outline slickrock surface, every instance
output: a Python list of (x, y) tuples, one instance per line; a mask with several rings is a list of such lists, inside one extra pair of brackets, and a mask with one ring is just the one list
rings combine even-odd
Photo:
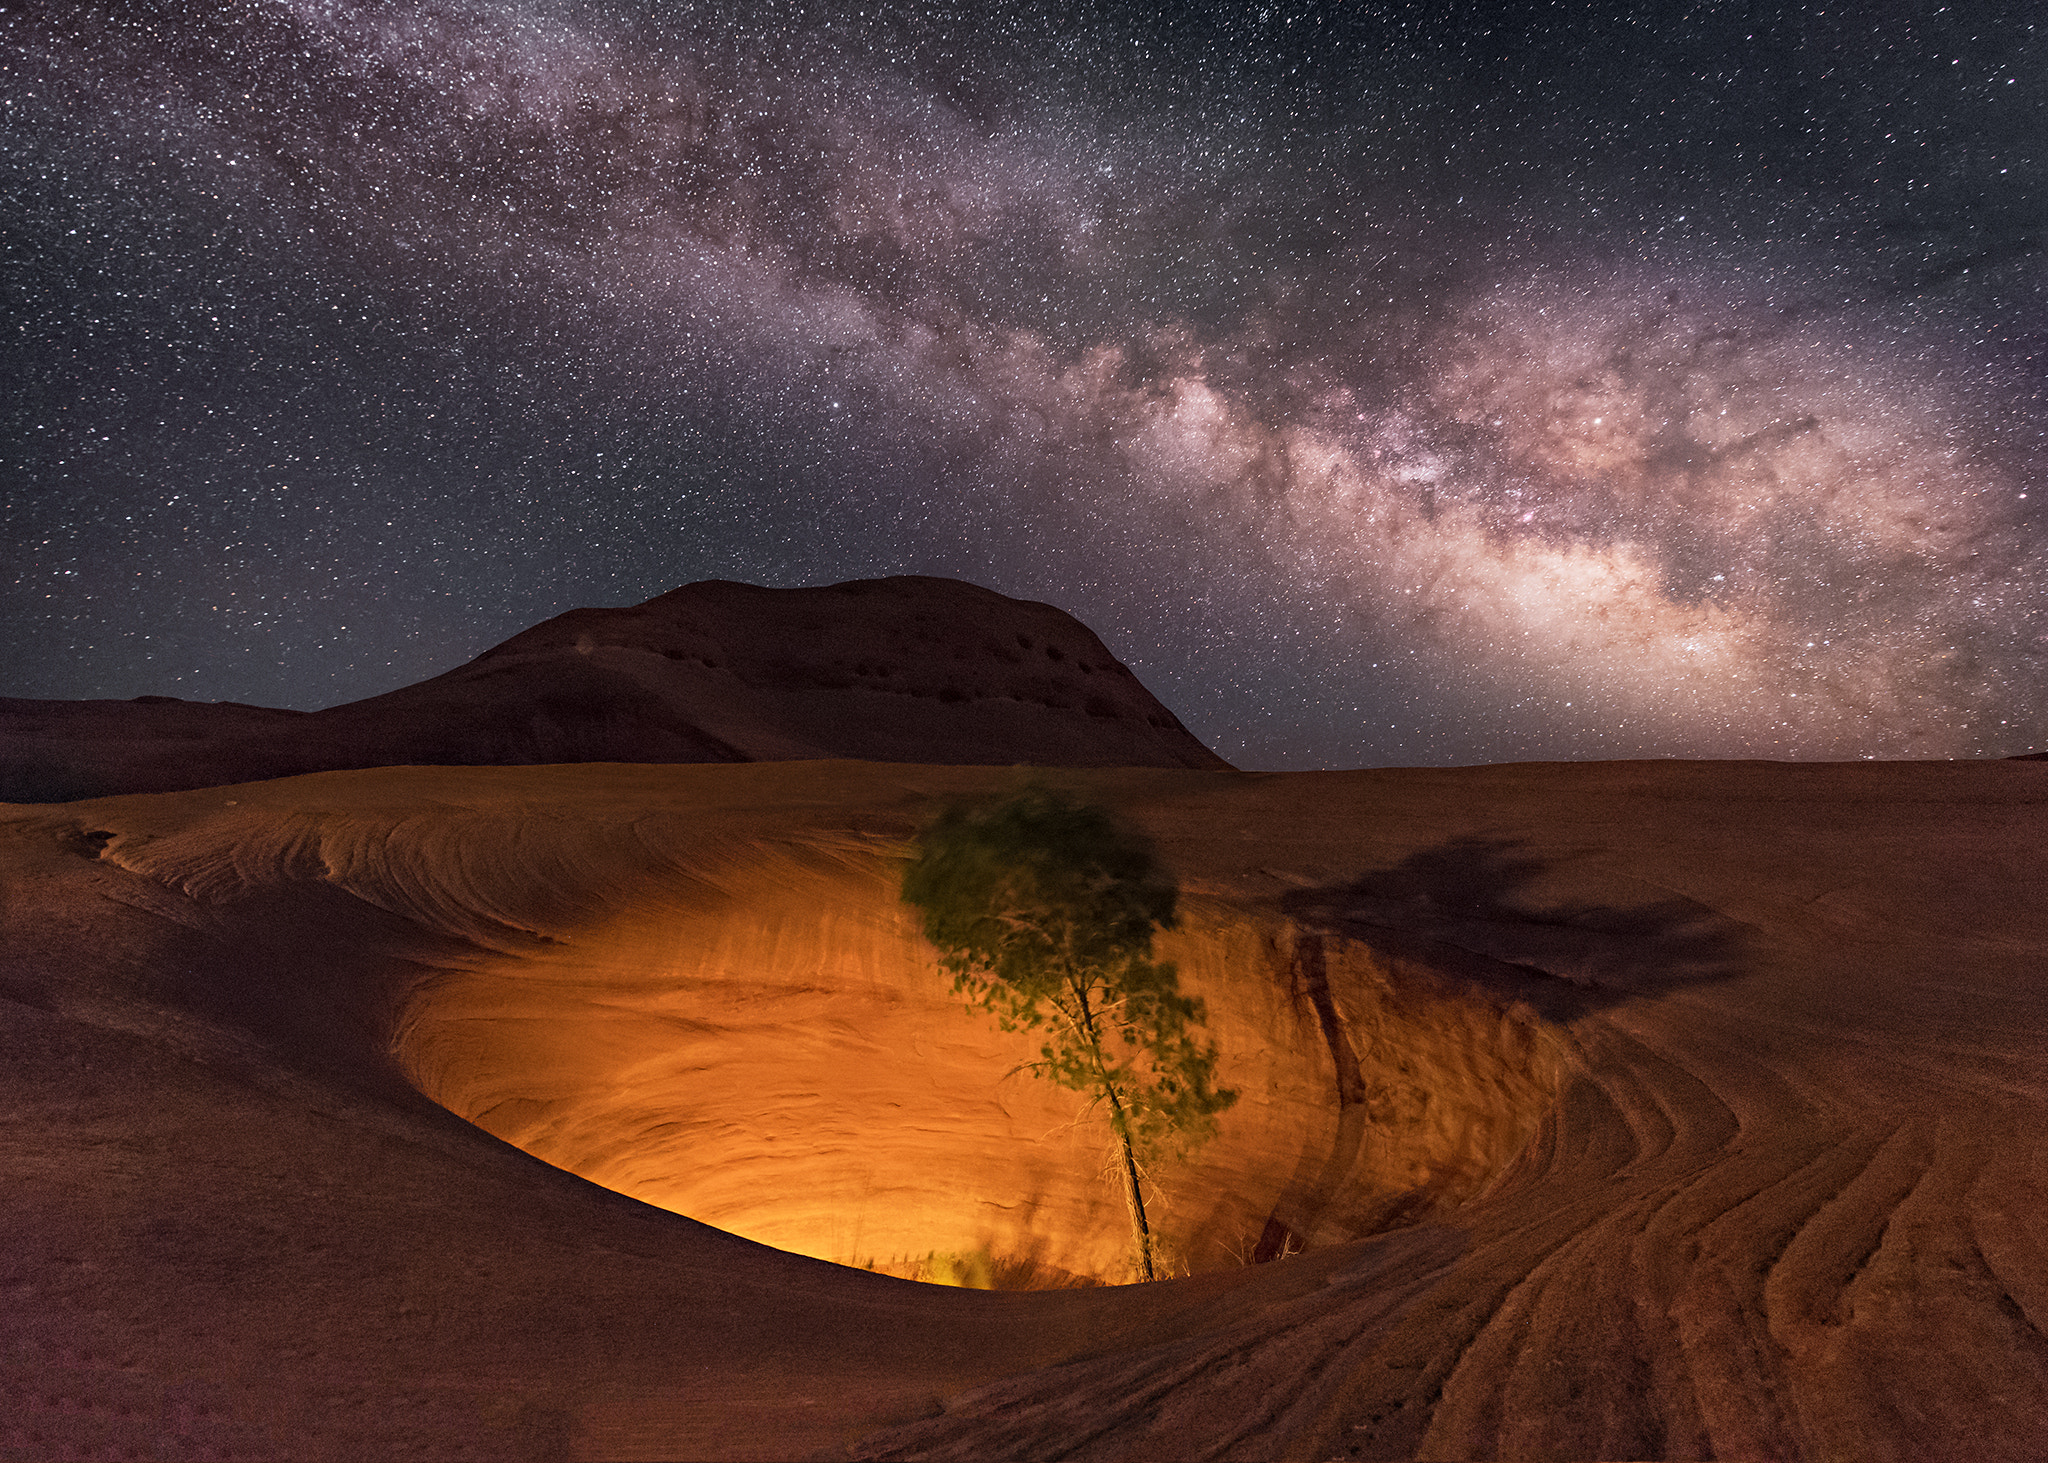
[(1060, 610), (945, 578), (899, 577), (804, 589), (771, 589), (720, 581), (691, 584), (626, 609), (577, 609), (540, 624), (444, 675), (380, 696), (311, 713), (150, 697), (132, 701), (63, 702), (0, 698), (0, 799), (42, 802), (130, 792), (182, 790), (328, 770), (398, 765), (523, 765), (597, 761), (681, 763), (834, 758), (983, 765), (1226, 767), (1135, 679), (1086, 626)]
[[(1005, 1073), (1017, 1041), (954, 1005), (891, 891), (891, 855), (939, 797), (1004, 785), (1008, 771), (818, 761), (752, 765), (392, 769), (0, 812), (0, 1114), (1, 1457), (108, 1456), (1244, 1458), (2039, 1458), (2048, 1442), (2048, 900), (2040, 889), (2048, 768), (2036, 763), (1802, 765), (1650, 763), (1282, 775), (1116, 768), (1044, 774), (1148, 828), (1183, 881), (1188, 918), (1169, 943), (1244, 1096), (1210, 1149), (1158, 1177), (1186, 1279), (1072, 1288), (1119, 1266), (1122, 1219), (1071, 1098)], [(851, 1262), (1067, 1288), (993, 1292), (917, 1284), (752, 1243), (697, 1220)]]

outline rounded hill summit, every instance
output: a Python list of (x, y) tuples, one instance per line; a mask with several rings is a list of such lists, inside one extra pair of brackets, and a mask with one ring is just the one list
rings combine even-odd
[(1085, 624), (1059, 609), (946, 578), (903, 576), (788, 590), (715, 580), (686, 585), (631, 607), (574, 609), (531, 628), (442, 675), (376, 697), (308, 713), (152, 696), (130, 701), (41, 701), (0, 698), (0, 800), (34, 802), (213, 786), (321, 771), (400, 765), (524, 765), (590, 762), (681, 763), (835, 759), (978, 765), (1229, 767), (1182, 726)]

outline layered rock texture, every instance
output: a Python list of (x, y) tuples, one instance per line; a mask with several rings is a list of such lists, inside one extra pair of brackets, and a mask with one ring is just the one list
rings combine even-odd
[[(1188, 917), (1167, 942), (1243, 1096), (1209, 1148), (1154, 1175), (1180, 1279), (1118, 1286), (1125, 1219), (1100, 1171), (1103, 1136), (1070, 1096), (1008, 1072), (1028, 1044), (955, 1005), (894, 891), (894, 857), (940, 799), (1001, 788), (1008, 771), (810, 760), (756, 765), (401, 768), (0, 811), (1, 1277), (0, 1456), (864, 1458), (2038, 1458), (2048, 1440), (2048, 896), (2048, 767), (2028, 762), (1819, 766), (1659, 763), (1271, 775), (1133, 768), (1041, 773), (1147, 829), (1182, 882)], [(904, 1274), (1041, 1287), (1007, 1292), (911, 1283)]]
[(774, 589), (717, 581), (688, 585), (628, 609), (578, 609), (544, 622), (448, 673), (386, 695), (310, 713), (149, 697), (134, 701), (55, 702), (0, 698), (0, 800), (39, 801), (220, 785), (326, 770), (396, 765), (522, 765), (577, 762), (681, 763), (836, 758), (963, 764), (1113, 765), (1218, 768), (1228, 765), (1197, 741), (1079, 621), (1057, 609), (944, 578), (899, 577), (808, 589)]

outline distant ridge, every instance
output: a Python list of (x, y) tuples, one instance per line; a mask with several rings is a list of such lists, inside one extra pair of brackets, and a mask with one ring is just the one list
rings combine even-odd
[(965, 765), (1134, 766), (1224, 769), (1230, 766), (1196, 739), (1080, 621), (1058, 609), (945, 578), (902, 576), (815, 588), (775, 589), (718, 580), (687, 585), (628, 608), (575, 609), (530, 628), (450, 672), (387, 694), (311, 713), (152, 696), (126, 701), (0, 700), (0, 801), (39, 802), (222, 785), (319, 771), (394, 765), (518, 765), (604, 761), (651, 763), (738, 762), (835, 758)]

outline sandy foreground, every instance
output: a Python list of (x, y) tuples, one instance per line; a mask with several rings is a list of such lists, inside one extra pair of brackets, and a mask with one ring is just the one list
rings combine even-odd
[[(1120, 1204), (1101, 1176), (1102, 1136), (1067, 1095), (1009, 1072), (1035, 1045), (959, 1008), (893, 892), (893, 857), (935, 799), (1004, 785), (1003, 769), (804, 763), (378, 769), (55, 806), (0, 805), (0, 1457), (2040, 1458), (2048, 1435), (2048, 763), (1627, 763), (1286, 775), (1141, 769), (1056, 771), (1045, 779), (1115, 806), (1154, 835), (1184, 884), (1184, 924), (1166, 940), (1242, 1094), (1212, 1145), (1155, 1175), (1177, 1280), (1127, 1287)], [(906, 1274), (1050, 1287), (999, 1291), (909, 1282)]]

